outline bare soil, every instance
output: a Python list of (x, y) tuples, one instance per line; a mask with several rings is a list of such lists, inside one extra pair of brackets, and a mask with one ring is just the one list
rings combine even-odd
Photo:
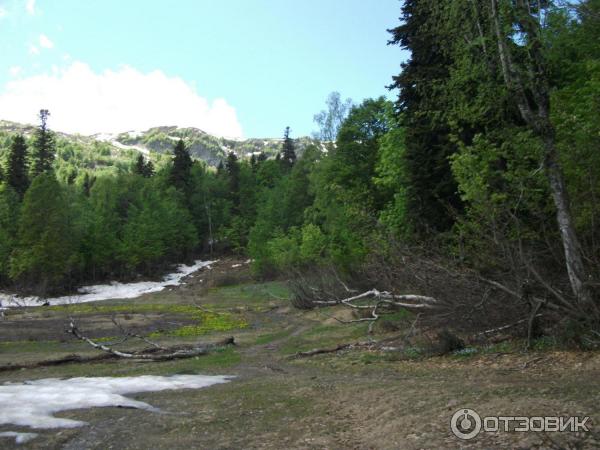
[[(0, 438), (0, 448), (63, 449), (368, 449), (513, 448), (600, 448), (600, 353), (561, 351), (551, 348), (524, 353), (516, 343), (478, 350), (471, 355), (424, 357), (395, 349), (373, 350), (363, 347), (301, 359), (288, 358), (299, 351), (367, 340), (365, 324), (341, 325), (329, 317), (347, 313), (333, 309), (322, 313), (297, 311), (289, 306), (283, 284), (250, 282), (247, 266), (231, 268), (240, 261), (226, 259), (209, 271), (202, 271), (189, 278), (184, 286), (133, 300), (102, 302), (103, 311), (84, 310), (77, 317), (92, 336), (108, 338), (118, 334), (109, 318), (116, 317), (119, 322), (140, 332), (163, 329), (157, 340), (165, 345), (213, 341), (232, 334), (239, 346), (194, 359), (156, 363), (108, 361), (0, 373), (0, 383), (54, 377), (195, 373), (235, 375), (233, 382), (204, 389), (147, 393), (133, 396), (161, 409), (162, 413), (116, 408), (100, 408), (65, 412), (58, 415), (85, 421), (90, 425), (76, 429), (33, 430), (41, 435), (20, 447), (8, 438)], [(68, 337), (63, 331), (70, 310), (45, 310), (39, 308), (10, 312), (0, 326), (0, 364), (47, 359), (73, 353), (92, 354), (96, 351)], [(590, 433), (482, 433), (471, 441), (460, 441), (450, 431), (450, 418), (459, 408), (472, 408), (482, 415), (529, 416), (572, 415), (591, 416)], [(195, 303), (208, 310), (243, 318), (249, 326), (197, 336), (174, 337), (169, 332), (193, 322), (191, 317), (166, 310), (164, 305), (190, 305)], [(4, 425), (0, 431), (32, 431), (26, 428)], [(162, 305), (163, 313), (152, 313), (147, 305)], [(125, 303), (133, 308), (125, 314), (121, 307)], [(106, 309), (112, 304), (118, 312), (112, 314)], [(386, 337), (378, 333), (373, 339)]]

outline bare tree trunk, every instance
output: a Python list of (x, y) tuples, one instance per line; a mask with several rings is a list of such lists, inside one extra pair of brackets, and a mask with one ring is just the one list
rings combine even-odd
[(567, 270), (573, 292), (579, 301), (594, 308), (594, 312), (597, 313), (589, 288), (585, 283), (590, 279), (583, 260), (581, 248), (573, 223), (572, 217), (570, 212), (569, 201), (562, 170), (555, 147), (554, 138), (546, 142), (546, 146), (547, 152), (545, 156), (544, 165), (551, 189), (556, 210), (556, 216), (562, 239), (564, 250)]
[[(577, 235), (571, 214), (568, 195), (563, 172), (558, 157), (555, 140), (555, 131), (549, 117), (549, 90), (547, 85), (541, 52), (541, 40), (538, 29), (531, 17), (525, 17), (519, 22), (528, 38), (529, 45), (527, 66), (531, 79), (527, 87), (533, 98), (528, 98), (522, 76), (515, 66), (501, 26), (497, 0), (491, 0), (491, 16), (496, 35), (502, 72), (506, 86), (513, 95), (523, 119), (536, 135), (542, 139), (545, 149), (543, 164), (556, 209), (556, 216), (563, 246), (567, 271), (572, 291), (579, 304), (587, 313), (591, 313), (598, 319), (598, 311), (587, 283), (590, 278), (584, 262), (582, 251)], [(517, 0), (517, 8), (525, 8), (523, 0)], [(530, 104), (535, 101), (535, 108)]]

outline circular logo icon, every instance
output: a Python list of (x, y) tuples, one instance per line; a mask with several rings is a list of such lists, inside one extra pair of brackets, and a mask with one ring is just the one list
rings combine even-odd
[(452, 416), (451, 423), (451, 429), (454, 435), (460, 439), (467, 440), (471, 439), (478, 435), (482, 427), (482, 422), (478, 413), (471, 409), (460, 409)]

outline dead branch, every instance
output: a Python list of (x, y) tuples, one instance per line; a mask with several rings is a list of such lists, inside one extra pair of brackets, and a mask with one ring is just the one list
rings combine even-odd
[(308, 351), (302, 352), (298, 352), (292, 355), (288, 356), (288, 359), (293, 359), (307, 357), (311, 357), (319, 354), (334, 353), (346, 349), (351, 348), (357, 344), (340, 344), (335, 347), (331, 348), (321, 348), (315, 349)]
[[(155, 348), (166, 351), (167, 349), (151, 341), (145, 337), (131, 332), (123, 328), (121, 324), (117, 321), (115, 315), (111, 316), (111, 320), (115, 326), (119, 329), (123, 336), (123, 338), (118, 344), (125, 342), (130, 337), (139, 339)], [(115, 345), (117, 344), (112, 344)]]
[[(441, 303), (434, 298), (420, 295), (398, 295), (385, 291), (380, 291), (376, 289), (372, 289), (354, 296), (339, 300), (322, 301), (318, 300), (313, 301), (314, 304), (324, 306), (344, 305), (356, 309), (369, 309), (373, 310), (379, 303), (384, 303), (400, 307), (411, 309), (434, 309)], [(356, 305), (354, 302), (369, 298), (373, 298), (377, 300), (377, 304), (361, 305)], [(405, 303), (407, 302), (416, 302), (414, 303)]]
[(234, 338), (231, 337), (217, 343), (211, 344), (204, 344), (194, 347), (165, 349), (161, 347), (155, 347), (135, 352), (125, 352), (117, 350), (112, 347), (98, 343), (82, 334), (76, 326), (73, 320), (71, 320), (69, 329), (65, 331), (76, 338), (88, 344), (94, 348), (100, 350), (116, 357), (135, 360), (156, 361), (162, 361), (187, 358), (204, 355), (215, 349), (230, 345), (235, 345)]
[[(525, 318), (510, 324), (495, 328), (483, 331), (477, 334), (477, 336), (485, 335), (490, 334), (496, 333), (516, 326), (523, 323), (528, 322), (532, 319), (530, 318)], [(537, 318), (542, 316), (542, 314), (536, 314), (533, 318)]]

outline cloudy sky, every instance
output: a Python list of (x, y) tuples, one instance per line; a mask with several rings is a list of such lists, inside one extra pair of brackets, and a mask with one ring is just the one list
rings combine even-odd
[(99, 1), (63, 0), (0, 0), (0, 119), (34, 123), (40, 107), (51, 110), (50, 127), (56, 130), (86, 134), (140, 130), (159, 125), (193, 126), (218, 135), (234, 137), (278, 137), (288, 124), (296, 136), (310, 134), (315, 128), (311, 117), (323, 107), (328, 92), (336, 90), (356, 101), (380, 95), (396, 96), (385, 89), (406, 55), (396, 47), (385, 46), (389, 36), (385, 29), (397, 26), (401, 3), (397, 0), (186, 0), (170, 1), (148, 0), (107, 0)]

